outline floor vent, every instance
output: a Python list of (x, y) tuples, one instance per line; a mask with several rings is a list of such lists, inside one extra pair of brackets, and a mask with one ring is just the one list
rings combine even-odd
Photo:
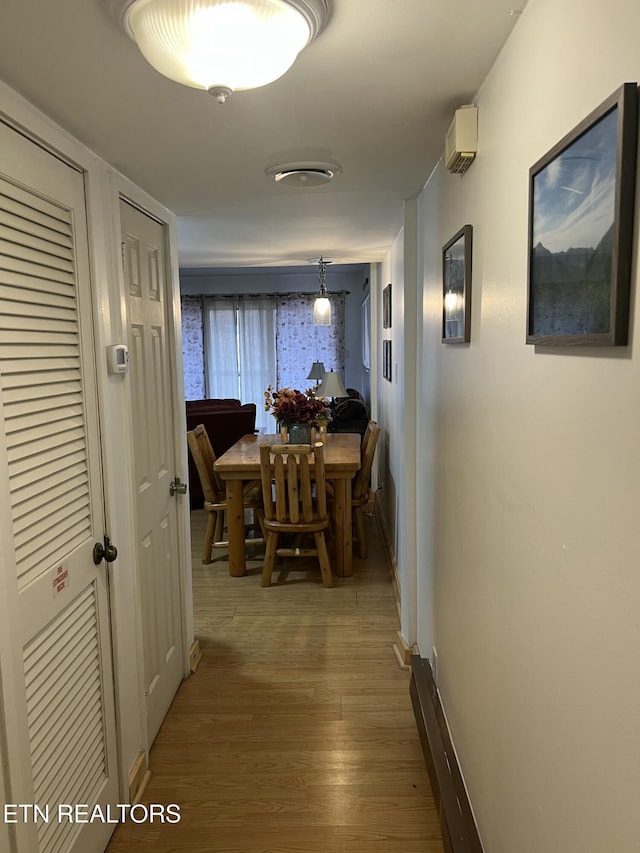
[(430, 664), (428, 660), (415, 655), (411, 657), (411, 671), (410, 694), (426, 764), (439, 814), (444, 846), (446, 853), (484, 853), (455, 753), (450, 737), (439, 695), (434, 681)]

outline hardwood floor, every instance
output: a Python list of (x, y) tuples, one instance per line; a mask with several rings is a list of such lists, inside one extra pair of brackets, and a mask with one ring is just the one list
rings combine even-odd
[(443, 853), (440, 830), (409, 699), (409, 672), (400, 668), (392, 647), (399, 624), (385, 552), (374, 521), (368, 522), (369, 560), (354, 559), (353, 577), (335, 580), (333, 589), (324, 589), (316, 561), (295, 560), (275, 568), (272, 588), (260, 588), (261, 559), (249, 561), (247, 577), (230, 578), (224, 560), (205, 567), (200, 563), (204, 529), (204, 512), (192, 512), (195, 629), (204, 657), (196, 674), (182, 684), (151, 751), (151, 777), (142, 802), (180, 805), (180, 823), (125, 823), (116, 829), (107, 853), (191, 851), (210, 853)]

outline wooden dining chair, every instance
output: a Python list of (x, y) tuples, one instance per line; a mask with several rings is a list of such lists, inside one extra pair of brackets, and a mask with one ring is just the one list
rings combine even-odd
[[(375, 494), (371, 488), (371, 470), (377, 444), (381, 430), (376, 421), (370, 420), (363, 435), (361, 445), (361, 466), (352, 480), (351, 517), (354, 534), (354, 541), (359, 544), (358, 554), (361, 559), (366, 559), (368, 554), (364, 522), (364, 515), (373, 512), (374, 506)], [(333, 483), (327, 482), (327, 492), (330, 504), (334, 497)]]
[[(324, 587), (332, 587), (333, 583), (326, 539), (329, 523), (325, 483), (324, 445), (320, 443), (313, 445), (292, 445), (280, 444), (270, 445), (265, 443), (260, 445), (261, 476), (266, 544), (262, 580), (262, 587), (270, 587), (275, 556), (296, 557), (317, 556), (319, 563)], [(292, 534), (295, 540), (284, 547), (279, 547), (280, 534)], [(303, 537), (312, 535), (315, 547), (303, 547)]]
[(378, 423), (374, 420), (369, 420), (366, 428), (363, 434), (361, 444), (361, 457), (365, 452), (369, 441), (370, 441), (372, 433), (374, 433), (378, 427)]
[[(199, 423), (193, 430), (187, 432), (188, 445), (198, 473), (204, 496), (204, 508), (208, 513), (202, 563), (207, 564), (213, 562), (212, 552), (215, 548), (228, 550), (229, 542), (224, 538), (225, 528), (225, 514), (227, 510), (226, 492), (224, 484), (218, 477), (214, 469), (216, 457), (204, 425)], [(263, 535), (244, 539), (247, 545), (255, 546), (264, 544), (263, 525), (263, 512), (260, 483), (255, 480), (244, 484), (244, 508), (252, 511), (254, 518), (253, 531), (259, 530)]]
[(361, 467), (356, 473), (352, 482), (352, 520), (355, 531), (355, 539), (358, 543), (358, 554), (361, 559), (366, 559), (368, 554), (364, 520), (365, 514), (372, 512), (374, 507), (375, 494), (371, 487), (371, 469), (381, 429), (375, 421), (370, 421), (365, 432), (361, 448)]

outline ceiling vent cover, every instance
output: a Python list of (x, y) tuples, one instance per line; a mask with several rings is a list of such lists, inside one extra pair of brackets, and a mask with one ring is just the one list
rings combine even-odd
[(297, 161), (269, 166), (265, 171), (275, 182), (283, 185), (305, 187), (313, 187), (322, 185), (331, 181), (334, 177), (342, 172), (342, 166), (335, 161), (314, 162), (304, 161)]
[(445, 135), (445, 166), (451, 173), (464, 174), (476, 156), (477, 150), (477, 107), (473, 105), (463, 105), (455, 111), (454, 117)]

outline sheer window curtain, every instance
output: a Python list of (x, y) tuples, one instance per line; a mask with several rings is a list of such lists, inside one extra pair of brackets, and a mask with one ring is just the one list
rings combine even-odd
[(207, 398), (231, 397), (240, 399), (242, 403), (255, 402), (257, 410), (256, 428), (273, 432), (273, 417), (264, 411), (264, 392), (270, 384), (274, 384), (276, 376), (276, 361), (275, 304), (272, 299), (249, 297), (227, 298), (206, 297), (205, 302), (205, 356), (207, 383)]
[(275, 422), (272, 415), (264, 410), (264, 393), (269, 385), (273, 385), (276, 378), (276, 307), (273, 299), (261, 299), (252, 298), (239, 301), (238, 319), (239, 324), (240, 384), (242, 402), (257, 402), (256, 428), (271, 432), (275, 432)]
[(219, 299), (207, 297), (205, 301), (204, 334), (205, 354), (206, 398), (240, 398), (239, 365), (237, 339), (237, 315), (236, 300)]

